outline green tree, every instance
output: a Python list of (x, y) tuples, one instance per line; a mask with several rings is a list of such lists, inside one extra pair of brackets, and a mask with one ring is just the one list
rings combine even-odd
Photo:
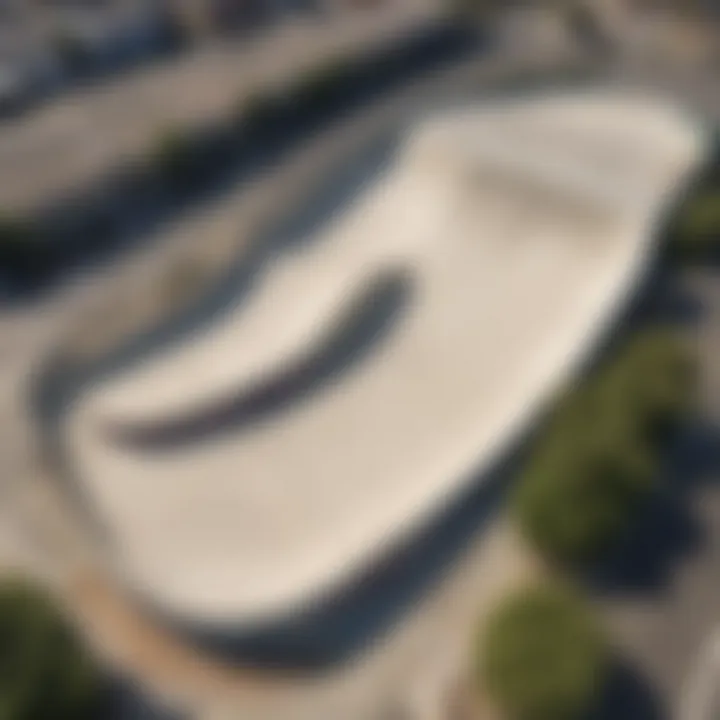
[(485, 630), (480, 636), (477, 657), (477, 681), (489, 694), (509, 720), (573, 720), (584, 716), (592, 707), (601, 691), (608, 666), (608, 653), (603, 634), (596, 624), (588, 607), (575, 595), (560, 587), (539, 586), (521, 590), (504, 599), (491, 615)]
[(639, 503), (652, 487), (653, 471), (652, 456), (643, 442), (631, 436), (621, 443), (615, 440), (615, 431), (598, 428), (598, 433), (583, 433), (569, 425), (562, 434), (555, 435), (532, 459), (519, 484), (514, 501), (514, 509), (523, 532), (544, 557), (561, 564), (574, 564), (592, 562), (604, 553), (625, 531)]
[(551, 416), (521, 477), (514, 496), (513, 509), (523, 533), (547, 559), (562, 564), (576, 565), (595, 561), (624, 534), (641, 502), (652, 490), (658, 454), (691, 406), (695, 373), (691, 354), (672, 328), (658, 327), (644, 330), (627, 342), (584, 384), (564, 398)]
[(621, 352), (619, 357), (606, 372), (601, 382), (600, 393), (606, 403), (611, 404), (640, 426), (645, 437), (656, 446), (661, 446), (686, 415), (694, 400), (696, 383), (696, 368), (693, 356), (687, 345), (672, 327), (655, 327), (644, 331), (631, 340)]
[(43, 591), (28, 581), (18, 577), (4, 578), (0, 586), (0, 720), (84, 720), (91, 717), (97, 706), (100, 683), (91, 659), (78, 643), (69, 625), (56, 609), (50, 597)]

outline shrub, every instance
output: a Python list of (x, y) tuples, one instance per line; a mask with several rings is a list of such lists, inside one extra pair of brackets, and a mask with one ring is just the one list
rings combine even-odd
[(523, 533), (546, 559), (563, 564), (578, 564), (595, 561), (621, 538), (642, 501), (652, 489), (657, 452), (689, 407), (694, 374), (690, 357), (683, 345), (670, 329), (658, 328), (644, 331), (622, 348), (611, 362), (561, 402), (551, 417), (522, 475), (514, 497), (513, 508)]
[(621, 444), (615, 441), (613, 433), (583, 434), (568, 427), (562, 435), (555, 435), (549, 444), (541, 448), (523, 476), (515, 498), (514, 508), (524, 534), (546, 558), (564, 565), (593, 561), (605, 551), (623, 534), (637, 506), (651, 487), (653, 465), (651, 456), (641, 442), (631, 437)]
[(509, 720), (572, 720), (583, 716), (592, 708), (601, 690), (608, 664), (608, 654), (602, 633), (595, 623), (589, 610), (580, 599), (566, 590), (554, 587), (540, 586), (519, 591), (506, 598), (491, 614), (485, 631), (480, 639), (477, 666), (478, 680)]
[(91, 717), (98, 701), (100, 684), (95, 670), (88, 656), (78, 644), (68, 625), (56, 610), (48, 595), (25, 580), (13, 577), (5, 579), (0, 586), (0, 714), (4, 720), (54, 720), (60, 718), (79, 720)]
[(602, 391), (608, 402), (626, 406), (626, 415), (636, 418), (646, 438), (657, 446), (663, 443), (684, 417), (691, 406), (694, 394), (696, 370), (692, 355), (686, 345), (672, 328), (660, 327), (645, 331), (628, 343), (618, 359), (607, 372), (603, 384)]

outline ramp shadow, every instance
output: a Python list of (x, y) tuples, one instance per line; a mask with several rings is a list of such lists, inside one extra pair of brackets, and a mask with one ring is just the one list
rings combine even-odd
[(168, 450), (207, 439), (223, 432), (237, 432), (251, 423), (266, 419), (336, 383), (361, 362), (388, 337), (407, 307), (411, 296), (412, 278), (405, 271), (392, 271), (378, 276), (352, 301), (339, 322), (328, 331), (317, 347), (311, 348), (299, 362), (248, 388), (207, 404), (188, 414), (148, 424), (111, 421), (104, 422), (100, 430), (110, 441), (130, 449), (148, 452)]

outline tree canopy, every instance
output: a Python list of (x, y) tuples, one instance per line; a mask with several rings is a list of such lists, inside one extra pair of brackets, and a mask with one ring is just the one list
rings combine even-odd
[(513, 507), (523, 533), (545, 558), (564, 564), (588, 563), (597, 559), (623, 535), (640, 503), (653, 487), (658, 454), (690, 405), (694, 374), (691, 358), (684, 345), (670, 328), (646, 329), (628, 342), (593, 376), (559, 403), (526, 466), (515, 494)]
[(47, 593), (25, 579), (11, 576), (0, 581), (0, 720), (86, 720), (92, 717), (99, 697), (99, 677), (90, 657), (78, 642), (69, 624), (58, 611)]
[(480, 639), (477, 661), (478, 680), (509, 720), (573, 720), (584, 716), (595, 702), (602, 687), (608, 665), (608, 654), (603, 635), (587, 606), (577, 597), (563, 588), (543, 585), (523, 589), (505, 598), (492, 614)]

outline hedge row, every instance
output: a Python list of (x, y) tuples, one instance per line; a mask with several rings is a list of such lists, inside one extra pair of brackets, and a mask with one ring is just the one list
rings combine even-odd
[(595, 561), (624, 534), (636, 509), (653, 487), (658, 454), (689, 406), (694, 382), (694, 369), (690, 354), (675, 332), (669, 328), (644, 329), (582, 386), (563, 400), (552, 416), (520, 480), (514, 499), (513, 510), (523, 533), (547, 560), (560, 564), (575, 565)]

